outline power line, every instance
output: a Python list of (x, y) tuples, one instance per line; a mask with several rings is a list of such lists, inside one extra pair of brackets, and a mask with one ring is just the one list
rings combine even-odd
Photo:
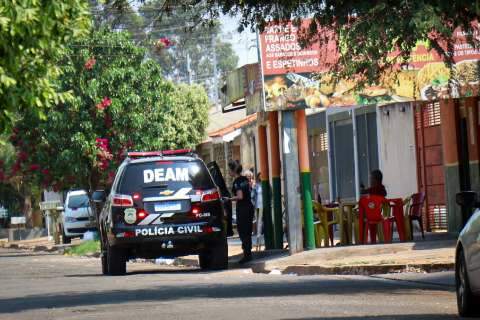
[[(135, 10), (131, 8), (132, 7), (123, 9), (117, 8), (108, 7), (96, 8), (89, 8), (92, 13), (100, 14), (105, 12), (105, 11), (121, 13), (135, 13), (139, 14), (143, 12), (155, 12), (162, 11), (166, 9), (165, 6), (159, 7), (142, 6), (136, 10)], [(180, 8), (181, 8), (183, 12), (188, 12), (192, 10), (198, 9), (197, 6), (186, 9), (181, 5), (169, 5), (169, 7)], [(127, 11), (124, 9), (129, 9), (132, 10), (127, 12)], [(168, 14), (170, 12), (164, 11)]]

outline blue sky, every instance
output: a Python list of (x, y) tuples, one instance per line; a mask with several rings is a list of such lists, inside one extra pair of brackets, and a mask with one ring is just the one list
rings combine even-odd
[(233, 49), (239, 57), (238, 67), (249, 63), (253, 63), (258, 61), (257, 55), (256, 42), (256, 35), (248, 29), (243, 31), (242, 33), (238, 33), (237, 30), (239, 22), (239, 17), (222, 16), (221, 20), (222, 24), (222, 30), (225, 37), (225, 41), (229, 42), (233, 45)]

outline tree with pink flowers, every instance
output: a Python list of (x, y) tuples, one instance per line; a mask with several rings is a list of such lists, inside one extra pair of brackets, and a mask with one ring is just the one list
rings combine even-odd
[(209, 101), (204, 89), (198, 86), (176, 85), (162, 78), (161, 67), (158, 63), (147, 58), (145, 49), (135, 45), (127, 34), (103, 30), (94, 32), (84, 41), (72, 43), (61, 64), (63, 72), (58, 83), (62, 90), (70, 92), (74, 98), (49, 109), (44, 120), (35, 113), (25, 113), (17, 123), (10, 139), (16, 150), (16, 159), (4, 174), (7, 178), (20, 173), (27, 173), (32, 182), (57, 190), (78, 187), (93, 189), (100, 185), (109, 183), (127, 150), (152, 150), (193, 147), (203, 139), (208, 119)]

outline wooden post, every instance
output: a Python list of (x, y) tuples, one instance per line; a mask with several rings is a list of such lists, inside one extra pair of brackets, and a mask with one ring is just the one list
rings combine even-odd
[(267, 136), (266, 127), (263, 125), (258, 125), (258, 145), (260, 165), (261, 181), (262, 190), (263, 206), (263, 215), (265, 223), (264, 230), (265, 242), (265, 246), (266, 250), (274, 248), (274, 234), (272, 217), (271, 204), (271, 194), (269, 178), (268, 150), (267, 141)]
[(272, 175), (272, 184), (273, 206), (274, 236), (274, 247), (277, 249), (283, 249), (283, 222), (282, 211), (281, 188), (281, 170), (279, 136), (278, 115), (278, 111), (268, 113), (269, 132), (270, 140), (270, 151)]
[(307, 127), (306, 114), (304, 109), (296, 111), (297, 138), (298, 144), (298, 154), (300, 174), (302, 201), (303, 199), (303, 213), (306, 244), (306, 249), (308, 250), (315, 249), (315, 240), (313, 218), (312, 196), (311, 191), (311, 176), (309, 160), (308, 140)]

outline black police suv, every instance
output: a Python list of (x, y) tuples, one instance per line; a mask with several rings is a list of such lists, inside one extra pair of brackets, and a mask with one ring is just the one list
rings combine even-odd
[(129, 259), (138, 258), (176, 257), (185, 255), (198, 254), (201, 268), (216, 270), (228, 268), (228, 249), (226, 237), (226, 227), (224, 211), (219, 191), (203, 161), (187, 149), (155, 152), (130, 152), (118, 169), (109, 196), (103, 191), (97, 191), (91, 196), (94, 202), (105, 202), (98, 218), (101, 241), (102, 273), (112, 275), (121, 275), (126, 273), (126, 263)]

